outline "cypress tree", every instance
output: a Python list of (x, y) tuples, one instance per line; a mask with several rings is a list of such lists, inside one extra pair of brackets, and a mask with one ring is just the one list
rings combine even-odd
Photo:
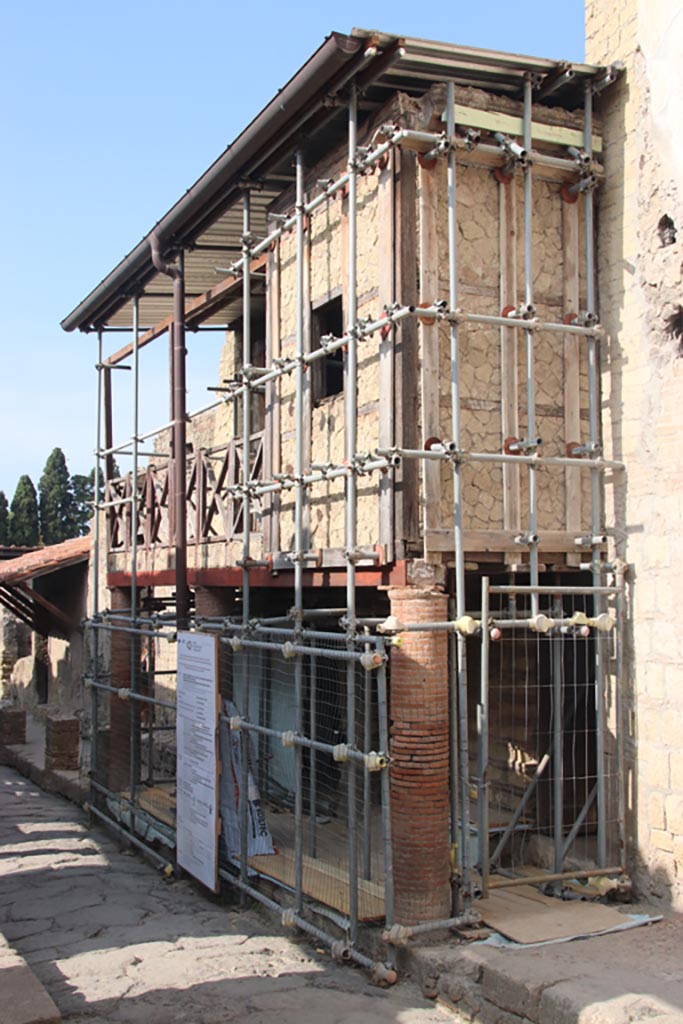
[(42, 541), (47, 545), (58, 543), (75, 535), (73, 518), (74, 506), (71, 482), (63, 451), (59, 448), (54, 448), (47, 460), (38, 486), (40, 513), (40, 533)]
[(73, 502), (73, 510), (72, 517), (73, 527), (72, 536), (83, 536), (88, 532), (93, 513), (92, 503), (93, 499), (93, 492), (94, 470), (88, 475), (74, 474), (71, 479)]
[(9, 542), (9, 523), (8, 502), (4, 491), (0, 490), (0, 545), (7, 545)]
[(35, 488), (29, 476), (24, 474), (19, 480), (10, 507), (9, 532), (9, 543), (18, 546), (37, 546), (39, 539), (39, 525), (38, 502)]

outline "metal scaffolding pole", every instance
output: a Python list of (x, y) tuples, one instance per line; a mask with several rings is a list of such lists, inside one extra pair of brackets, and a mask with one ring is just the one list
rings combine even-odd
[[(248, 189), (243, 192), (242, 207), (243, 218), (242, 229), (243, 272), (242, 285), (243, 298), (242, 325), (242, 374), (244, 385), (242, 396), (242, 423), (243, 445), (241, 482), (243, 531), (242, 562), (242, 625), (247, 628), (250, 617), (251, 600), (250, 583), (251, 535), (251, 493), (250, 488), (251, 460), (251, 379), (249, 372), (251, 365), (251, 216), (250, 194)], [(248, 839), (249, 817), (248, 784), (249, 739), (247, 733), (241, 733), (241, 772), (238, 808), (240, 824), (240, 879), (245, 885), (248, 881)], [(245, 705), (244, 713), (248, 716), (248, 701), (250, 681), (249, 650), (245, 648), (240, 656), (244, 675)], [(246, 893), (242, 890), (242, 903), (246, 904)]]
[[(305, 227), (304, 161), (302, 152), (298, 151), (296, 157), (296, 355), (295, 414), (296, 425), (294, 482), (295, 486), (294, 591), (294, 629), (300, 631), (302, 624), (303, 599), (304, 537), (304, 508), (305, 492), (303, 479), (304, 473), (304, 366), (303, 357), (306, 346), (304, 335), (304, 310), (305, 290), (304, 267)], [(303, 904), (303, 750), (298, 746), (294, 750), (295, 764), (295, 907), (296, 913), (301, 913)], [(303, 734), (303, 658), (300, 653), (295, 659), (294, 669), (295, 681), (295, 729), (298, 734)], [(314, 808), (308, 812), (314, 817)]]
[(478, 819), (479, 867), (481, 875), (482, 897), (488, 897), (490, 864), (489, 859), (489, 804), (488, 783), (489, 737), (488, 711), (489, 705), (489, 594), (489, 577), (482, 577), (481, 599), (482, 643), (480, 673), (480, 694), (477, 721), (478, 747)]
[[(471, 891), (470, 881), (471, 861), (469, 846), (469, 828), (470, 824), (467, 659), (466, 641), (464, 635), (457, 633), (457, 658), (458, 732), (460, 807), (460, 853), (462, 894), (465, 902), (469, 902)], [(456, 617), (461, 618), (465, 613), (466, 605), (463, 524), (462, 464), (456, 460), (453, 464), (453, 493), (456, 606)], [(447, 177), (448, 229), (449, 307), (453, 309), (457, 308), (458, 299), (457, 280), (457, 231), (456, 154), (452, 148), (448, 155)], [(460, 349), (458, 324), (451, 320), (449, 329), (450, 341), (451, 428), (453, 444), (457, 452), (461, 444), (460, 401)], [(455, 132), (454, 85), (449, 81), (447, 89), (447, 130), (451, 137)]]
[[(533, 257), (532, 236), (533, 214), (533, 176), (532, 163), (527, 161), (524, 172), (524, 255), (525, 277), (525, 303), (527, 310), (533, 310)], [(536, 464), (530, 461), (528, 482), (529, 492), (529, 542), (530, 580), (532, 587), (539, 584), (539, 566), (537, 534), (537, 505), (538, 499), (537, 486), (538, 485)], [(536, 437), (535, 360), (534, 335), (532, 330), (525, 330), (527, 410), (527, 442), (533, 444)], [(532, 140), (532, 79), (528, 73), (524, 80), (524, 146), (528, 154), (531, 150)], [(532, 593), (532, 615), (538, 614), (538, 595)]]
[[(133, 300), (133, 437), (130, 516), (131, 534), (130, 626), (135, 627), (137, 620), (138, 593), (137, 572), (137, 554), (139, 505), (138, 496), (139, 402), (140, 395), (139, 374), (139, 295), (134, 295)], [(133, 700), (130, 704), (130, 771), (131, 829), (135, 832), (135, 799), (140, 770), (139, 728), (140, 714), (138, 704)], [(139, 639), (131, 634), (130, 645), (130, 685), (131, 693), (136, 694), (139, 669)]]
[[(601, 641), (596, 637), (595, 646), (595, 687), (596, 723), (598, 865), (603, 868), (607, 863), (607, 847), (606, 824), (607, 807), (605, 781), (605, 722), (604, 661)], [(589, 188), (585, 193), (586, 300), (588, 316), (597, 316), (597, 305), (595, 279), (594, 199), (593, 190)], [(600, 444), (600, 430), (599, 420), (600, 400), (599, 393), (598, 340), (592, 336), (588, 341), (589, 407), (589, 443), (597, 449)], [(599, 472), (594, 469), (591, 473), (591, 532), (594, 539), (599, 535), (602, 518), (602, 480)], [(584, 149), (588, 156), (592, 157), (593, 85), (589, 80), (585, 85), (584, 124)], [(592, 550), (592, 573), (594, 586), (599, 587), (601, 583), (601, 554), (599, 545), (594, 544)], [(594, 616), (599, 616), (603, 606), (601, 597), (597, 592), (594, 598)]]
[[(98, 331), (97, 388), (96, 443), (93, 495), (94, 526), (93, 589), (92, 614), (95, 618), (99, 613), (99, 588), (100, 584), (99, 565), (101, 535), (100, 526), (101, 511), (99, 507), (101, 470), (101, 447), (103, 380), (103, 338), (102, 331)], [(99, 698), (95, 689), (91, 693), (91, 735), (90, 758), (90, 779), (94, 781), (98, 765)], [(91, 630), (93, 672), (96, 679), (99, 674), (99, 632)]]
[[(345, 458), (353, 470), (357, 444), (357, 278), (357, 86), (353, 81), (350, 86), (348, 117), (348, 286), (346, 320), (349, 339), (346, 363), (345, 398)], [(345, 529), (347, 618), (347, 642), (351, 646), (356, 630), (356, 569), (355, 565), (357, 541), (357, 475), (352, 471), (346, 478)], [(347, 769), (349, 892), (350, 942), (355, 945), (358, 934), (358, 864), (356, 804), (357, 770), (354, 762), (349, 762)], [(355, 662), (347, 663), (347, 691), (346, 710), (347, 742), (353, 748), (356, 738)]]

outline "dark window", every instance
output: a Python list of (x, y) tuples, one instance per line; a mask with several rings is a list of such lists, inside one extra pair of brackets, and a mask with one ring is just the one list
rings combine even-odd
[[(315, 405), (326, 398), (342, 393), (344, 388), (344, 361), (343, 350), (338, 348), (313, 364), (313, 401)], [(341, 295), (322, 305), (312, 312), (311, 327), (312, 350), (319, 348), (321, 340), (328, 336), (338, 338), (344, 335), (343, 307)]]

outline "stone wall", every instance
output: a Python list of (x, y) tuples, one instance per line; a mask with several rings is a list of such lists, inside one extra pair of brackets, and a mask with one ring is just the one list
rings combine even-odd
[(632, 726), (629, 749), (629, 835), (632, 864), (641, 893), (683, 910), (683, 756), (680, 739), (683, 729), (683, 638), (675, 613), (680, 582), (679, 532), (683, 514), (683, 464), (679, 441), (683, 371), (680, 347), (683, 314), (677, 319), (683, 300), (681, 277), (683, 229), (683, 75), (680, 58), (683, 41), (683, 11), (676, 0), (660, 0), (655, 5), (642, 0), (589, 0), (587, 7), (587, 60), (597, 63), (625, 62), (625, 74), (600, 99), (604, 122), (607, 181), (599, 200), (599, 290), (601, 319), (609, 333), (609, 363), (603, 374), (605, 442), (608, 454), (625, 460), (628, 469), (625, 486), (608, 489), (608, 512), (619, 526), (615, 551), (629, 563), (630, 603), (625, 655), (627, 704)]

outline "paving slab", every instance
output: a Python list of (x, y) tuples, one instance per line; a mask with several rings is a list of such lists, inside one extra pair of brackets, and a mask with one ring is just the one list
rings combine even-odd
[[(137, 855), (123, 850), (104, 830), (89, 828), (86, 814), (58, 796), (45, 792), (10, 768), (0, 766), (0, 926), (51, 997), (66, 1024), (220, 1024), (248, 1020), (252, 1024), (446, 1024), (454, 1018), (423, 996), (418, 986), (406, 979), (387, 991), (371, 986), (366, 972), (337, 964), (303, 937), (282, 929), (273, 916), (255, 906), (242, 910), (209, 896), (191, 881), (169, 881)], [(0, 999), (0, 1024), (6, 1023)]]

